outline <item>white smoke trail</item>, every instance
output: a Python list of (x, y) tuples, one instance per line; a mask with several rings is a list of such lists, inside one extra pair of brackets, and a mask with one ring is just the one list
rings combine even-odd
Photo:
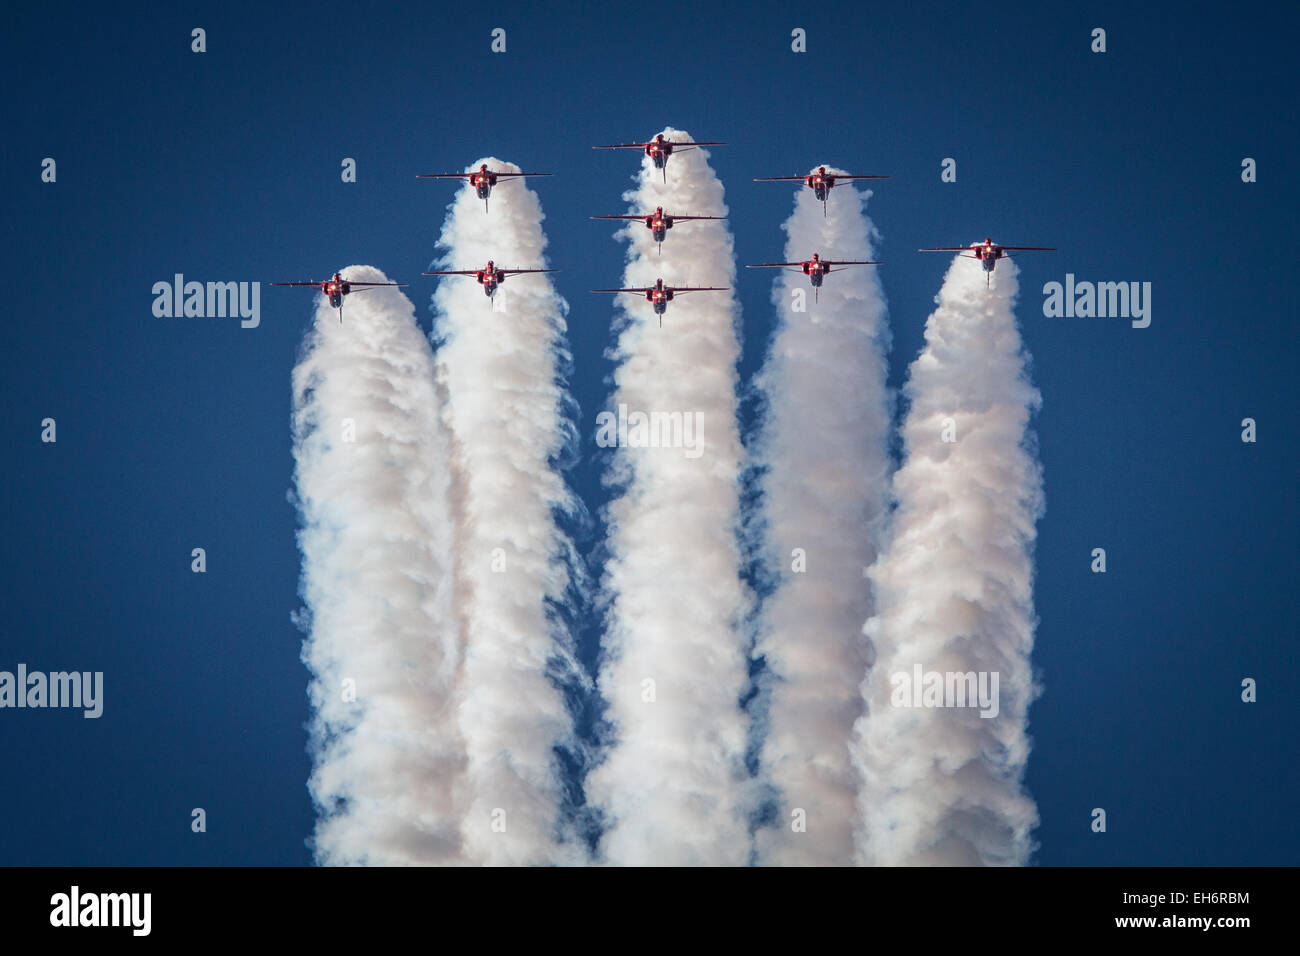
[[(779, 575), (775, 590), (765, 599), (755, 648), (767, 661), (766, 737), (762, 752), (763, 768), (780, 796), (775, 826), (755, 833), (760, 864), (845, 865), (853, 863), (853, 836), (860, 776), (849, 755), (853, 726), (863, 709), (860, 685), (866, 673), (868, 648), (861, 626), (872, 610), (865, 570), (876, 558), (888, 504), (890, 396), (886, 386), (889, 335), (884, 295), (875, 266), (853, 266), (827, 276), (816, 303), (807, 276), (783, 271), (773, 293), (780, 320), (768, 356), (756, 382), (764, 402), (763, 430), (753, 457), (767, 472), (762, 476), (764, 541), (770, 565)], [(866, 197), (846, 182), (833, 190), (825, 207), (802, 185), (786, 225), (785, 261), (804, 261), (817, 252), (826, 260), (872, 260), (875, 230), (864, 209)]]
[[(661, 327), (644, 298), (620, 297), (625, 317), (612, 357), (619, 360), (611, 406), (626, 405), (628, 413), (675, 412), (698, 416), (702, 437), (698, 458), (681, 448), (618, 448), (606, 478), (622, 492), (607, 508), (609, 558), (604, 585), (609, 604), (600, 684), (616, 739), (604, 763), (588, 777), (587, 793), (607, 816), (602, 848), (607, 863), (652, 865), (745, 864), (749, 855), (749, 837), (743, 815), (745, 721), (738, 700), (747, 682), (747, 660), (740, 625), (748, 597), (739, 579), (738, 480), (741, 452), (736, 419), (737, 305), (732, 292), (697, 292), (678, 297), (669, 306)], [(632, 239), (624, 285), (649, 286), (661, 275), (669, 285), (732, 286), (735, 272), (732, 236), (722, 221), (681, 223), (668, 235), (660, 258), (648, 229), (634, 221), (624, 234)], [(667, 183), (644, 157), (638, 187), (625, 195), (632, 212), (647, 212), (662, 204), (668, 214), (726, 215), (722, 187), (701, 149), (675, 153), (667, 165)], [(666, 128), (665, 138), (683, 140), (690, 134)]]
[[(570, 360), (564, 340), (566, 305), (545, 275), (508, 276), (491, 301), (471, 276), (442, 279), (434, 296), (438, 382), (447, 400), (445, 418), (452, 434), (459, 503), (459, 572), (466, 643), (461, 730), (468, 754), (467, 781), (472, 795), (463, 830), (467, 860), (496, 866), (581, 862), (586, 850), (560, 828), (562, 785), (555, 747), (572, 743), (572, 722), (552, 675), (572, 682), (579, 672), (571, 657), (571, 636), (550, 609), (567, 601), (574, 547), (557, 525), (556, 514), (577, 507), (552, 461), (575, 441), (560, 373)], [(481, 269), (490, 258), (502, 268), (545, 268), (541, 208), (536, 194), (521, 181), (502, 181), (492, 192), (490, 213), (469, 187), (461, 190), (452, 204), (438, 245), (445, 250), (440, 268)], [(485, 157), (488, 168), (518, 171), (518, 167)]]
[[(1032, 602), (1032, 546), (1043, 501), (1041, 475), (1028, 422), (1041, 399), (1030, 383), (1013, 309), (1018, 287), (1015, 263), (1000, 261), (990, 290), (977, 260), (957, 256), (948, 272), (925, 331), (926, 346), (912, 365), (905, 393), (910, 404), (903, 430), (906, 460), (894, 478), (895, 511), (890, 545), (870, 571), (879, 611), (864, 628), (874, 644), (877, 659), (863, 687), (868, 713), (858, 721), (855, 754), (864, 775), (858, 852), (861, 863), (890, 865), (1019, 865), (1029, 859), (1037, 813), (1021, 782), (1030, 746), (1026, 730), (1027, 708), (1035, 692), (1029, 659), (1035, 624)], [(912, 680), (918, 665), (922, 673), (963, 674), (998, 674), (995, 717), (992, 708), (952, 707), (960, 697), (939, 697), (949, 707), (913, 706)]]
[[(395, 288), (379, 288), (347, 296), (343, 322), (322, 297), (303, 353), (293, 375), (296, 494), (303, 525), (298, 538), (303, 557), (301, 591), (307, 610), (303, 659), (311, 671), (313, 775), (308, 785), (319, 810), (314, 852), (320, 863), (393, 865), (459, 862), (463, 756), (457, 725), (455, 690), (459, 637), (452, 596), (453, 525), (448, 505), (447, 448), (434, 387), (432, 351), (416, 325), (412, 303)], [(343, 273), (353, 281), (388, 281), (377, 269), (354, 265)]]

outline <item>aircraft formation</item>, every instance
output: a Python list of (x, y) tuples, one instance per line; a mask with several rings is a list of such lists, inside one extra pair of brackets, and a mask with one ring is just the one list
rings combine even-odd
[[(485, 162), (478, 169), (463, 172), (416, 174), (420, 179), (456, 179), (465, 182), (484, 202), (485, 214), (489, 213), (489, 200), (493, 187), (528, 177), (547, 177), (553, 173), (490, 170)], [(600, 145), (592, 149), (636, 149), (644, 152), (667, 181), (667, 164), (673, 153), (702, 147), (729, 145), (718, 141), (669, 140), (661, 132), (649, 141)], [(795, 262), (764, 262), (750, 265), (746, 268), (782, 268), (808, 275), (816, 299), (826, 276), (850, 266), (881, 265), (881, 261), (822, 259), (820, 252), (813, 252), (809, 259)], [(1053, 247), (1003, 245), (987, 239), (968, 246), (922, 248), (919, 252), (954, 252), (980, 261), (989, 285), (997, 260), (1028, 251), (1054, 251)], [(589, 216), (593, 220), (641, 221), (649, 230), (660, 251), (669, 231), (675, 224), (703, 220), (719, 220), (727, 217), (668, 212), (659, 205), (652, 212), (623, 215)], [(728, 287), (666, 285), (662, 277), (649, 287), (594, 289), (592, 293), (639, 294), (649, 302), (662, 327), (662, 318), (674, 296), (691, 292), (728, 291)], [(831, 192), (838, 181), (888, 179), (888, 176), (830, 173), (821, 165), (813, 172), (801, 175), (754, 178), (754, 182), (803, 182), (823, 205), (824, 216)], [(405, 287), (406, 283), (348, 281), (336, 271), (330, 279), (271, 283), (280, 286), (316, 287), (325, 294), (342, 321), (342, 302), (346, 295), (379, 286)], [(490, 259), (483, 268), (422, 272), (426, 276), (473, 276), (490, 299), (509, 275), (553, 273), (559, 270), (540, 268), (502, 268)]]

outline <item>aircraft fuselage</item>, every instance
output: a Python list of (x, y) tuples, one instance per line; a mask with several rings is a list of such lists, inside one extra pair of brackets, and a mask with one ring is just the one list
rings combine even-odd
[(813, 189), (816, 199), (825, 203), (830, 189), (834, 186), (835, 181), (833, 176), (827, 175), (823, 166), (816, 172), (809, 175), (806, 181), (808, 187)]
[(348, 283), (341, 281), (338, 276), (328, 281), (323, 286), (323, 290), (327, 297), (331, 307), (338, 309), (341, 307), (343, 297), (351, 291), (351, 287)]
[(981, 245), (974, 248), (974, 253), (976, 258), (980, 260), (984, 271), (989, 272), (994, 271), (997, 260), (1003, 256), (1002, 247), (996, 246)]
[(671, 143), (652, 142), (645, 147), (645, 154), (651, 157), (653, 164), (656, 169), (664, 169), (673, 147)]
[(497, 177), (490, 173), (481, 170), (471, 176), (471, 182), (476, 191), (477, 197), (486, 200), (490, 194), (491, 188), (497, 184)]
[(666, 237), (666, 231), (672, 227), (673, 223), (671, 218), (650, 216), (646, 220), (646, 225), (651, 231), (655, 242), (662, 243)]
[(823, 262), (818, 259), (802, 262), (801, 267), (804, 274), (808, 275), (812, 286), (816, 287), (820, 287), (826, 274), (830, 271), (828, 266)]

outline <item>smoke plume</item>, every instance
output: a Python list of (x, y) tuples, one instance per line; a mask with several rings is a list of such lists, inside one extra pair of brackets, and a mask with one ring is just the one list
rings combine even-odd
[[(1000, 261), (990, 289), (977, 261), (958, 255), (948, 271), (925, 332), (925, 347), (912, 365), (905, 395), (909, 405), (903, 431), (906, 459), (894, 478), (895, 510), (890, 544), (870, 571), (878, 608), (865, 627), (877, 657), (863, 688), (868, 712), (856, 723), (855, 756), (864, 776), (857, 852), (861, 863), (888, 865), (1014, 865), (1028, 862), (1037, 812), (1021, 783), (1030, 746), (1026, 730), (1027, 709), (1035, 692), (1029, 658), (1035, 626), (1032, 598), (1032, 548), (1043, 503), (1041, 476), (1029, 423), (1040, 397), (1028, 380), (1025, 355), (1014, 317), (1018, 270), (1010, 260)], [(985, 707), (974, 704), (975, 686), (993, 691)]]
[[(627, 415), (661, 413), (698, 426), (696, 447), (618, 447), (605, 476), (617, 495), (606, 509), (609, 554), (603, 584), (607, 606), (604, 659), (599, 678), (612, 738), (605, 762), (588, 777), (588, 793), (605, 814), (602, 856), (608, 863), (654, 865), (743, 865), (749, 858), (749, 838), (744, 817), (746, 724), (739, 700), (747, 681), (747, 656), (741, 625), (748, 598), (739, 578), (738, 481), (741, 453), (737, 424), (738, 306), (731, 291), (680, 294), (668, 307), (662, 326), (643, 297), (621, 296), (617, 342), (610, 354), (617, 362), (610, 411), (625, 405)], [(679, 223), (668, 236), (660, 256), (645, 225), (634, 221), (621, 234), (631, 242), (624, 286), (650, 286), (661, 276), (668, 285), (731, 286), (734, 280), (733, 243), (725, 222)], [(631, 213), (647, 213), (662, 205), (668, 214), (726, 215), (722, 187), (701, 149), (673, 153), (667, 167), (667, 182), (645, 157), (636, 188), (625, 195)], [(665, 138), (682, 141), (690, 134), (667, 128)]]
[[(301, 517), (303, 624), (308, 630), (302, 657), (311, 671), (313, 773), (308, 787), (319, 809), (313, 849), (320, 863), (394, 865), (460, 862), (465, 761), (458, 723), (456, 683), (460, 663), (459, 632), (452, 596), (453, 522), (449, 507), (447, 439), (439, 419), (431, 349), (416, 325), (412, 304), (396, 288), (379, 288), (347, 296), (343, 322), (322, 296), (293, 380), (293, 426), (297, 502)], [(355, 281), (387, 281), (380, 271), (353, 265), (344, 276)]]
[[(817, 297), (803, 273), (782, 271), (772, 293), (780, 321), (757, 384), (762, 399), (763, 425), (753, 458), (762, 471), (762, 532), (768, 566), (776, 572), (775, 588), (764, 601), (755, 649), (766, 659), (766, 700), (760, 708), (764, 775), (779, 795), (775, 824), (756, 833), (760, 864), (845, 865), (852, 863), (859, 776), (849, 754), (853, 725), (864, 709), (860, 685), (866, 673), (868, 648), (861, 624), (873, 610), (865, 570), (877, 556), (888, 499), (890, 397), (886, 384), (889, 335), (884, 297), (876, 266), (849, 266), (826, 277)], [(831, 192), (826, 209), (802, 183), (786, 226), (785, 261), (805, 261), (818, 252), (824, 260), (872, 260), (875, 229), (865, 212), (866, 195), (844, 182)]]
[[(472, 277), (444, 277), (433, 296), (438, 385), (445, 402), (444, 418), (451, 434), (459, 549), (457, 565), (460, 610), (465, 639), (460, 734), (466, 746), (469, 801), (463, 832), (466, 859), (474, 864), (527, 865), (581, 862), (586, 852), (561, 823), (563, 791), (557, 748), (576, 746), (561, 687), (582, 682), (564, 612), (575, 603), (574, 548), (556, 519), (578, 508), (557, 467), (557, 459), (571, 453), (576, 440), (562, 376), (570, 361), (565, 339), (567, 305), (544, 274), (508, 276), (490, 300)], [(461, 189), (451, 206), (439, 243), (442, 269), (480, 269), (491, 258), (499, 268), (546, 268), (539, 197), (521, 180), (502, 180), (492, 191), (490, 213), (471, 188)], [(479, 161), (494, 170), (518, 171), (518, 167), (488, 157)]]

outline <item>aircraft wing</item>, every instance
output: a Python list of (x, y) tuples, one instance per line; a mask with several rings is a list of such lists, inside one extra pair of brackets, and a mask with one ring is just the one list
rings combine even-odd
[(945, 252), (949, 251), (956, 252), (968, 252), (973, 250), (977, 246), (965, 246), (961, 247), (947, 247), (925, 248), (919, 249), (916, 251), (928, 251)]
[(503, 268), (499, 270), (505, 275), (516, 274), (539, 273), (552, 273), (560, 271), (555, 269), (507, 269)]
[(476, 173), (445, 173), (443, 174), (417, 174), (417, 178), (458, 178), (465, 179), (470, 177)]
[(646, 293), (654, 290), (648, 287), (643, 288), (625, 288), (603, 289), (589, 290), (593, 293)]
[(729, 287), (665, 287), (665, 291), (676, 293), (681, 293), (697, 291), (729, 291)]
[(684, 215), (672, 215), (668, 217), (676, 221), (707, 220), (722, 220), (728, 218), (724, 216), (706, 216)]
[(524, 172), (490, 172), (489, 174), (499, 178), (516, 177), (533, 177), (552, 176), (552, 173)]
[(1013, 246), (1008, 246), (1004, 245), (999, 247), (1004, 250), (1029, 251), (1058, 251), (1053, 247), (1035, 247)]
[[(596, 220), (620, 220), (641, 221), (649, 217), (650, 213), (644, 216), (640, 215), (618, 215), (596, 216), (590, 216), (589, 219)], [(673, 217), (676, 218), (683, 218), (681, 217)]]
[(883, 264), (883, 261), (869, 261), (847, 260), (819, 260), (824, 264), (829, 266), (842, 265), (852, 265), (861, 264), (868, 265)]
[(778, 263), (764, 263), (749, 265), (745, 266), (749, 268), (788, 267), (800, 267), (804, 264), (801, 262), (780, 262)]
[[(639, 143), (610, 144), (593, 146), (594, 149), (644, 149), (648, 146), (653, 145), (653, 141)], [(663, 144), (675, 147), (705, 146), (714, 145), (728, 145), (724, 142), (710, 141), (698, 141), (680, 142), (665, 140)]]
[(388, 282), (370, 282), (354, 281), (345, 279), (341, 280), (352, 287), (381, 287), (386, 286), (405, 287), (408, 283)]
[(470, 276), (477, 275), (480, 270), (442, 270), (444, 271), (424, 272), (420, 273), (427, 276), (442, 275), (465, 275)]
[(269, 283), (273, 286), (320, 287), (330, 280), (323, 280), (319, 281), (306, 281), (284, 282), (279, 282)]
[[(886, 175), (855, 175), (827, 173), (825, 178), (837, 180), (878, 179), (892, 178)], [(803, 181), (816, 174), (811, 173), (798, 176), (764, 177), (754, 179), (753, 181)]]

